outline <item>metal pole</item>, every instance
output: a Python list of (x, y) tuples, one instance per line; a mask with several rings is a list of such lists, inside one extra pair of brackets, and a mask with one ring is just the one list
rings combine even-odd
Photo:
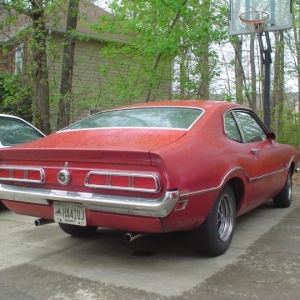
[(264, 123), (268, 130), (270, 130), (271, 119), (270, 116), (270, 72), (271, 58), (270, 49), (266, 49), (264, 52), (265, 59), (264, 62), (265, 60), (264, 66), (265, 64), (265, 77), (264, 84), (265, 82), (264, 93)]
[[(270, 84), (271, 80), (270, 71), (270, 66), (272, 62), (271, 57), (271, 51), (272, 53), (269, 35), (269, 32), (260, 32), (258, 35), (259, 44), (260, 48), (261, 56), (262, 61), (265, 67), (264, 88), (264, 97), (263, 102), (264, 116), (264, 123), (268, 130), (270, 130), (271, 119), (270, 114), (271, 116), (270, 107), (271, 107), (270, 102)], [(265, 49), (262, 41), (262, 37), (264, 34), (266, 41), (266, 49)]]

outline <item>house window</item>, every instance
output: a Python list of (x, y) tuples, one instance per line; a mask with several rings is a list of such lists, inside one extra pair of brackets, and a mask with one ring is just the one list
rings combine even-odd
[(24, 48), (25, 48), (23, 43), (21, 44), (19, 44), (15, 49), (15, 60), (14, 73), (16, 74), (25, 72), (24, 71)]

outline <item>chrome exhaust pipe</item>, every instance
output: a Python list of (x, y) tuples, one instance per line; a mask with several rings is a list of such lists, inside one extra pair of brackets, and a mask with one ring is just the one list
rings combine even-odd
[(127, 242), (131, 242), (135, 240), (143, 237), (147, 235), (145, 234), (138, 234), (134, 235), (130, 233), (126, 233), (125, 235), (125, 239)]
[(44, 225), (51, 223), (53, 223), (56, 221), (45, 219), (38, 219), (34, 221), (35, 226), (39, 226)]

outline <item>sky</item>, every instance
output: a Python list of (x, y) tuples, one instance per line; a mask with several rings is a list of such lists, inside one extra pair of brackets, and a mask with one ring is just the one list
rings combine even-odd
[(98, 1), (94, 2), (102, 8), (107, 10), (108, 8), (108, 6), (109, 0), (96, 0)]

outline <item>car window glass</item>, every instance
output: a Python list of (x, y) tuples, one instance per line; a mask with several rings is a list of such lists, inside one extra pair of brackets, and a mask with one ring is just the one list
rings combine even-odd
[(159, 128), (184, 129), (189, 129), (202, 114), (203, 110), (194, 108), (172, 107), (149, 107), (147, 108), (140, 108), (109, 111), (97, 114), (78, 122), (66, 128), (66, 130), (89, 128), (100, 128), (129, 127)]
[(230, 139), (235, 141), (242, 142), (242, 138), (236, 122), (232, 114), (233, 113), (229, 113), (225, 115), (225, 130), (226, 136)]
[(43, 137), (43, 135), (37, 131), (32, 127), (26, 123), (19, 119), (7, 117), (0, 117), (0, 139), (2, 146), (11, 146), (31, 141)]
[(251, 142), (263, 141), (266, 140), (266, 134), (264, 130), (254, 117), (250, 113), (238, 111), (239, 112), (235, 112), (235, 116), (236, 115), (244, 136), (246, 142), (250, 143)]

